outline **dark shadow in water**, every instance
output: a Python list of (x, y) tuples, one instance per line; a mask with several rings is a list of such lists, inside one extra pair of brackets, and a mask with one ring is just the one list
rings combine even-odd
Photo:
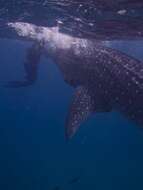
[(59, 186), (55, 186), (55, 187), (51, 189), (53, 190), (60, 190), (62, 188)]
[(69, 186), (70, 185), (78, 183), (81, 179), (81, 178), (82, 177), (78, 176), (76, 177), (75, 177), (68, 182)]

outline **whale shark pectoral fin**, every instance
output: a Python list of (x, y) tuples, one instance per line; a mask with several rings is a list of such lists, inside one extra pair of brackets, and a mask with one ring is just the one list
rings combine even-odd
[(16, 88), (23, 87), (31, 85), (36, 81), (37, 77), (38, 63), (40, 62), (41, 52), (42, 47), (40, 43), (36, 43), (36, 44), (34, 43), (32, 47), (29, 48), (27, 52), (26, 59), (24, 62), (25, 76), (25, 80), (21, 81), (11, 81), (6, 85), (4, 86), (9, 87)]
[(71, 105), (67, 119), (67, 122), (65, 128), (65, 134), (67, 139), (70, 139), (74, 136), (81, 124), (82, 123), (91, 115), (94, 110), (94, 103), (91, 96), (90, 95), (87, 88), (80, 86), (82, 87), (78, 87), (75, 92)]

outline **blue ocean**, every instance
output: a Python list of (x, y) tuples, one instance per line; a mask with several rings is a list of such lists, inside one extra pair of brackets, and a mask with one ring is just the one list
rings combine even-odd
[[(28, 49), (32, 46), (33, 42), (29, 40), (21, 40), (16, 37), (12, 37), (1, 35), (1, 27), (0, 32), (0, 93), (0, 190), (86, 190), (90, 189), (99, 190), (143, 190), (143, 129), (127, 118), (121, 113), (114, 109), (110, 112), (94, 113), (83, 123), (74, 137), (68, 141), (65, 138), (65, 120), (75, 89), (63, 80), (63, 76), (53, 59), (49, 57), (42, 56), (38, 68), (38, 76), (35, 82), (31, 85), (18, 88), (12, 88), (5, 85), (10, 81), (23, 80), (25, 72), (23, 63), (24, 63)], [(45, 5), (41, 4), (39, 0), (35, 8), (33, 4), (33, 10), (41, 9), (40, 13), (34, 17), (31, 13), (32, 11), (31, 7), (34, 1), (29, 1), (30, 9), (21, 10), (19, 5), (19, 9), (16, 7), (12, 7), (12, 2), (0, 0), (0, 23), (9, 22), (22, 21), (32, 23), (36, 23), (44, 25), (47, 17), (52, 24), (54, 19), (60, 18), (64, 23), (63, 9), (50, 9), (50, 4), (51, 6), (57, 1), (50, 1), (47, 8), (49, 15), (42, 20), (42, 11), (41, 7)], [(117, 39), (113, 40), (106, 40), (106, 46), (120, 51), (143, 62), (143, 40)], [(27, 14), (32, 15), (33, 22), (28, 20), (30, 16)], [(134, 13), (139, 17), (140, 9)], [(66, 6), (62, 7), (66, 10), (67, 6), (71, 6), (66, 2)], [(84, 19), (89, 18), (91, 19), (90, 15), (86, 15)], [(17, 15), (20, 15), (21, 19), (17, 19)], [(110, 10), (109, 19), (112, 15)], [(103, 18), (100, 15), (99, 21)], [(103, 12), (101, 8), (100, 14)], [(8, 7), (6, 12), (6, 5)]]

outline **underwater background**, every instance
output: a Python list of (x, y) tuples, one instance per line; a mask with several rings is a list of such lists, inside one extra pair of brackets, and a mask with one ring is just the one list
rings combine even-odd
[[(27, 48), (31, 46), (31, 42), (27, 42), (10, 39), (0, 39), (0, 132), (0, 190), (57, 190), (61, 189), (70, 190), (85, 190), (89, 189), (102, 190), (143, 190), (143, 130), (128, 120), (119, 113), (115, 111), (108, 113), (99, 113), (95, 114), (87, 121), (82, 126), (75, 137), (67, 143), (64, 136), (64, 125), (67, 112), (73, 92), (73, 88), (69, 86), (65, 83), (61, 74), (53, 60), (42, 57), (38, 72), (38, 79), (34, 85), (22, 88), (4, 88), (7, 82), (12, 80), (23, 79), (24, 73), (23, 62), (25, 58)], [(107, 42), (107, 46), (120, 50), (143, 61), (143, 41), (124, 41)]]

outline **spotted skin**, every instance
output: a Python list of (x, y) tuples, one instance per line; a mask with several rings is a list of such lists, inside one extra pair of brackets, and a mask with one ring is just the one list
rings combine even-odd
[(94, 103), (93, 103), (91, 98), (89, 94), (88, 93), (87, 89), (82, 87), (78, 87), (75, 92), (75, 93), (70, 109), (69, 114), (67, 119), (66, 128), (66, 137), (67, 139), (72, 138), (72, 137), (76, 132), (77, 130), (80, 126), (83, 121), (84, 123), (84, 119), (85, 121), (93, 111), (94, 109)]
[[(82, 49), (79, 56), (75, 56), (76, 49), (66, 52), (66, 56), (65, 58), (61, 52), (62, 57), (58, 56), (58, 62), (61, 66), (64, 75), (67, 82), (71, 85), (76, 87), (80, 85), (80, 91), (82, 91), (83, 96), (76, 92), (75, 98), (71, 107), (70, 112), (68, 118), (68, 125), (66, 125), (66, 134), (69, 138), (73, 136), (79, 127), (82, 122), (86, 120), (91, 113), (98, 112), (99, 110), (105, 112), (115, 109), (123, 113), (130, 119), (142, 126), (143, 124), (143, 63), (119, 51), (108, 48), (102, 46), (90, 45), (90, 48), (86, 47), (89, 52), (91, 47), (92, 51), (88, 54), (85, 49)], [(90, 92), (86, 98), (88, 99), (84, 99), (85, 94), (87, 94), (87, 91), (84, 91), (85, 87)], [(81, 101), (85, 100), (87, 101), (83, 103), (84, 107), (80, 107)], [(89, 109), (87, 114), (86, 105)], [(66, 60), (66, 63), (63, 63), (63, 60)], [(87, 98), (89, 96), (91, 100)]]
[[(143, 126), (143, 63), (140, 61), (126, 54), (108, 47), (103, 46), (96, 41), (88, 39), (76, 38), (61, 33), (56, 29), (42, 28), (38, 28), (24, 24), (17, 24), (15, 30), (17, 30), (20, 36), (21, 32), (22, 32), (23, 37), (31, 39), (41, 45), (40, 46), (41, 53), (51, 57), (55, 61), (61, 72), (65, 81), (75, 89), (74, 96), (69, 111), (66, 122), (65, 130), (66, 138), (69, 139), (74, 136), (78, 129), (84, 121), (86, 121), (92, 113), (103, 112), (108, 112), (115, 109), (121, 112), (129, 118), (137, 123), (141, 126)], [(35, 76), (37, 67), (33, 67), (33, 61), (34, 59), (28, 56), (29, 70), (27, 73), (27, 80), (31, 79), (30, 75)], [(30, 29), (30, 34), (24, 27), (23, 31), (23, 26)], [(34, 57), (37, 54), (33, 54)]]

